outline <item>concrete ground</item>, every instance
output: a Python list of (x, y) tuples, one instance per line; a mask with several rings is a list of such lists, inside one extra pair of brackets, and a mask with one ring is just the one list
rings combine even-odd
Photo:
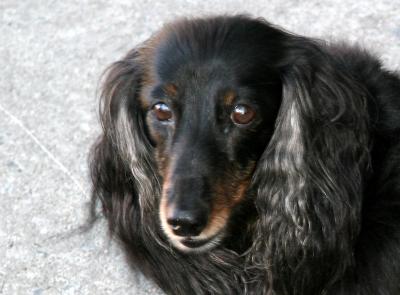
[(400, 0), (360, 1), (349, 0), (311, 1), (286, 0), (216, 1), (212, 0), (160, 1), (119, 0), (115, 1), (79, 0), (68, 1), (36, 0), (27, 1), (1, 0), (0, 5), (0, 294), (163, 294), (140, 274), (130, 272), (118, 247), (108, 241), (103, 220), (87, 234), (78, 234), (76, 229), (84, 223), (90, 188), (88, 180), (87, 157), (89, 147), (100, 130), (95, 110), (97, 106), (96, 91), (99, 76), (106, 66), (120, 57), (129, 49), (145, 39), (164, 22), (181, 15), (200, 15), (214, 13), (247, 13), (263, 17), (292, 31), (312, 36), (357, 42), (376, 52), (390, 69), (400, 69)]

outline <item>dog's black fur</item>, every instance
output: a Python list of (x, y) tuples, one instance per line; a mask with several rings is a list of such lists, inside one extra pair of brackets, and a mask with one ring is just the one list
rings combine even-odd
[[(314, 295), (400, 294), (400, 75), (384, 69), (378, 60), (362, 49), (324, 42), (287, 33), (262, 20), (241, 16), (222, 16), (179, 21), (170, 24), (110, 67), (104, 83), (101, 104), (102, 135), (92, 150), (91, 168), (93, 183), (93, 215), (96, 202), (101, 201), (111, 231), (122, 243), (133, 265), (150, 277), (168, 294), (283, 294)], [(195, 230), (174, 235), (184, 225), (171, 223), (177, 208), (195, 215), (198, 228), (216, 235), (215, 241), (205, 233), (207, 247), (182, 246), (198, 234)], [(253, 112), (250, 123), (242, 124), (233, 121), (234, 111), (238, 104)]]

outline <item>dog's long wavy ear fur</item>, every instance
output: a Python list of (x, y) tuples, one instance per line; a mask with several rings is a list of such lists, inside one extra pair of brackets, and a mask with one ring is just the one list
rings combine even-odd
[(143, 78), (143, 68), (139, 51), (135, 48), (123, 59), (111, 65), (106, 72), (101, 95), (100, 117), (103, 129), (102, 135), (92, 149), (91, 170), (93, 185), (92, 215), (94, 213), (95, 205), (99, 200), (103, 207), (104, 212), (109, 222), (111, 232), (116, 232), (121, 239), (131, 242), (135, 241), (134, 234), (141, 230), (140, 225), (145, 217), (150, 226), (158, 218), (150, 218), (150, 212), (156, 212), (158, 190), (159, 186), (151, 151), (151, 145), (146, 136), (144, 121), (138, 98)]
[(325, 45), (303, 40), (297, 39), (289, 46), (287, 59), (282, 67), (283, 96), (274, 134), (259, 163), (254, 178), (254, 185), (257, 189), (256, 206), (260, 216), (254, 237), (262, 237), (255, 241), (251, 249), (251, 265), (256, 266), (254, 282), (270, 281), (270, 286), (259, 286), (259, 290), (264, 288), (265, 294), (323, 294), (322, 286), (333, 286), (343, 274), (351, 269), (353, 262), (353, 247), (359, 231), (361, 208), (363, 174), (367, 168), (369, 160), (367, 130), (368, 126), (365, 91), (346, 75), (346, 71), (339, 71), (338, 60), (324, 53)]

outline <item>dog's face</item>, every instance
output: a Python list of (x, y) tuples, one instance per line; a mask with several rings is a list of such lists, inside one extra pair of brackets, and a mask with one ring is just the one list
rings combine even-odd
[[(147, 132), (153, 146), (158, 172), (162, 178), (162, 194), (159, 206), (159, 217), (164, 232), (174, 246), (183, 251), (202, 251), (218, 244), (228, 229), (228, 222), (235, 207), (243, 202), (258, 160), (265, 148), (272, 133), (281, 94), (281, 83), (272, 65), (276, 48), (269, 47), (269, 51), (261, 44), (252, 43), (257, 35), (256, 27), (252, 39), (248, 38), (243, 28), (230, 28), (230, 32), (224, 32), (216, 26), (201, 30), (207, 23), (187, 31), (178, 25), (157, 37), (150, 54), (146, 53), (146, 73), (140, 95), (140, 100)], [(224, 38), (224, 42), (220, 44), (212, 43)]]

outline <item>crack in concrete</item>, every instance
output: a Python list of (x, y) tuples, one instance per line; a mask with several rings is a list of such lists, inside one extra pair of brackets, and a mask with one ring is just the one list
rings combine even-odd
[(40, 148), (61, 171), (65, 173), (68, 177), (76, 186), (85, 198), (86, 198), (86, 194), (82, 186), (81, 185), (68, 169), (46, 146), (23, 124), (23, 122), (16, 117), (0, 104), (0, 110), (8, 117), (19, 127), (23, 130), (24, 133), (28, 135), (35, 144)]

